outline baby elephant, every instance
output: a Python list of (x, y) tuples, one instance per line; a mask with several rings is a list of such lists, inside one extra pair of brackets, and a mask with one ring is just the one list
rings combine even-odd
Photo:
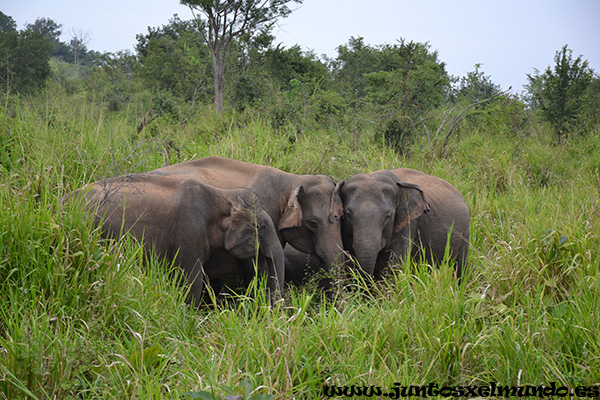
[[(200, 304), (205, 278), (209, 279), (217, 293), (224, 277), (229, 274), (251, 275), (252, 271), (240, 271), (235, 262), (221, 262), (220, 258), (253, 259), (259, 252), (259, 272), (267, 275), (267, 282), (272, 296), (281, 292), (284, 282), (284, 256), (282, 246), (270, 217), (262, 210), (255, 195), (249, 189), (220, 189), (191, 180), (173, 177), (142, 174), (134, 174), (98, 181), (76, 191), (71, 197), (85, 196), (87, 208), (94, 212), (95, 222), (102, 225), (103, 237), (118, 237), (123, 233), (128, 233), (143, 243), (145, 251), (152, 251), (169, 262), (173, 261), (183, 269), (187, 283), (191, 284), (190, 301), (196, 305)], [(242, 263), (250, 268), (252, 263)]]
[(449, 246), (450, 256), (456, 261), (455, 276), (460, 279), (465, 269), (469, 246), (469, 231), (470, 215), (469, 210), (461, 194), (449, 183), (439, 178), (411, 169), (380, 170), (369, 174), (359, 174), (349, 177), (342, 186), (340, 193), (344, 208), (344, 218), (342, 222), (342, 235), (345, 247), (354, 257), (366, 273), (379, 277), (388, 264), (391, 256), (405, 257), (409, 251), (412, 258), (418, 260), (423, 253), (428, 260), (443, 260), (450, 233)]

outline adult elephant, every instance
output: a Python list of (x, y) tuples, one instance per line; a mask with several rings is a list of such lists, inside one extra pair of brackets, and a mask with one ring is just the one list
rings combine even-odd
[(271, 167), (211, 156), (168, 166), (149, 172), (154, 175), (178, 177), (182, 179), (190, 179), (223, 188), (232, 188), (241, 187), (251, 189), (259, 197), (262, 207), (271, 218), (278, 233), (282, 246), (288, 243), (297, 250), (317, 256), (325, 269), (344, 264), (344, 256), (340, 222), (343, 212), (339, 189), (331, 177), (324, 175), (296, 175)]
[(344, 207), (344, 217), (342, 228), (344, 244), (365, 272), (379, 277), (393, 255), (401, 258), (410, 254), (415, 260), (424, 255), (430, 260), (443, 260), (448, 242), (450, 255), (455, 261), (455, 276), (460, 279), (464, 271), (468, 254), (470, 213), (462, 196), (454, 187), (444, 180), (415, 170), (402, 168), (402, 169), (377, 171), (370, 174), (361, 174), (353, 175), (344, 182), (340, 192)]
[(244, 274), (248, 271), (240, 271), (237, 265), (225, 264), (226, 268), (216, 260), (211, 262), (217, 253), (238, 259), (254, 259), (259, 251), (259, 271), (267, 277), (267, 282), (272, 296), (278, 296), (282, 291), (284, 280), (284, 256), (282, 247), (271, 219), (261, 207), (258, 198), (248, 189), (226, 189), (216, 188), (185, 178), (152, 174), (133, 174), (98, 181), (76, 191), (71, 197), (83, 197), (88, 208), (94, 213), (95, 223), (102, 225), (102, 236), (107, 237), (118, 237), (125, 233), (129, 233), (143, 244), (146, 252), (154, 251), (159, 256), (182, 267), (187, 283), (191, 285), (189, 300), (197, 305), (201, 302), (205, 280), (209, 280), (217, 292), (225, 276), (232, 274)]

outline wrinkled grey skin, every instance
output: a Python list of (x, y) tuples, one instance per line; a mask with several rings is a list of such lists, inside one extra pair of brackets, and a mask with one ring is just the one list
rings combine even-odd
[(174, 176), (194, 180), (223, 188), (232, 188), (241, 187), (250, 189), (259, 197), (261, 205), (271, 218), (277, 230), (282, 246), (288, 243), (299, 251), (310, 253), (319, 258), (325, 269), (343, 265), (345, 261), (342, 242), (340, 221), (343, 211), (339, 191), (331, 177), (324, 175), (296, 175), (281, 171), (276, 168), (217, 157), (207, 157), (161, 168), (150, 172), (152, 174)]
[(247, 189), (219, 189), (192, 180), (146, 174), (135, 174), (98, 181), (73, 193), (69, 198), (83, 197), (89, 210), (93, 212), (96, 224), (102, 224), (102, 234), (106, 237), (118, 237), (122, 234), (128, 233), (144, 244), (145, 251), (152, 251), (169, 261), (173, 261), (183, 269), (187, 283), (191, 285), (189, 301), (196, 305), (200, 304), (205, 281), (209, 281), (216, 293), (220, 290), (223, 278), (231, 274), (248, 274), (237, 264), (219, 264), (218, 255), (243, 260), (254, 259), (259, 251), (259, 271), (267, 276), (267, 281), (272, 297), (281, 295), (284, 281), (284, 256), (282, 247), (271, 219), (261, 207), (255, 195)]
[(449, 233), (451, 231), (449, 251), (452, 258), (456, 259), (455, 276), (460, 279), (464, 271), (469, 247), (469, 231), (470, 215), (469, 210), (462, 196), (454, 187), (444, 180), (411, 169), (382, 170), (369, 174), (361, 174), (353, 175), (344, 182), (340, 192), (345, 212), (342, 228), (344, 244), (366, 273), (379, 277), (387, 266), (392, 255), (402, 258), (409, 254), (417, 260), (424, 254), (428, 260), (443, 260)]

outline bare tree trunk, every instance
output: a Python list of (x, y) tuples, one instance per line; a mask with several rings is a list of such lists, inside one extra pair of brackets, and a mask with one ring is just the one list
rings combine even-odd
[(72, 28), (71, 33), (72, 37), (70, 43), (69, 43), (74, 53), (75, 73), (75, 79), (77, 79), (79, 70), (81, 52), (86, 49), (85, 48), (90, 39), (90, 35), (89, 32), (85, 32), (79, 28), (79, 30)]
[(79, 48), (75, 48), (74, 50), (75, 56), (75, 79), (79, 78), (78, 77), (79, 63)]
[(212, 69), (214, 81), (215, 99), (215, 110), (220, 114), (223, 110), (223, 98), (225, 75), (225, 69), (226, 53), (229, 41), (230, 40), (226, 39), (215, 43), (209, 43), (209, 49), (211, 50), (212, 60)]
[(224, 80), (224, 71), (225, 67), (224, 62), (224, 58), (212, 56), (212, 65), (214, 81), (215, 99), (215, 110), (219, 113), (223, 112), (223, 102)]
[[(252, 33), (263, 28), (268, 32), (278, 17), (286, 17), (291, 11), (286, 4), (291, 1), (300, 3), (304, 0), (238, 0), (216, 1), (180, 0), (180, 3), (189, 7), (196, 22), (200, 33), (208, 45), (212, 55), (212, 67), (214, 80), (215, 98), (215, 108), (217, 112), (221, 113), (223, 109), (223, 91), (225, 75), (225, 56), (229, 43), (236, 37), (245, 33)], [(196, 15), (197, 10), (207, 19), (204, 21)]]

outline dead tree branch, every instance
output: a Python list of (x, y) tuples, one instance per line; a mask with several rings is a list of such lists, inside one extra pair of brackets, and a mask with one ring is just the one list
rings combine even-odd
[(155, 98), (153, 97), (152, 99), (148, 110), (144, 116), (141, 122), (138, 126), (137, 129), (137, 134), (141, 133), (143, 129), (147, 126), (154, 120), (160, 116), (156, 115), (150, 116), (152, 112), (152, 106)]
[[(499, 92), (492, 96), (488, 98), (481, 100), (475, 102), (469, 105), (464, 108), (455, 116), (450, 120), (450, 126), (446, 134), (441, 148), (442, 154), (444, 154), (446, 147), (453, 132), (460, 122), (466, 118), (471, 114), (467, 114), (467, 111), (477, 106), (491, 101), (500, 96), (505, 94), (511, 90), (512, 86), (503, 92)], [(438, 129), (436, 133), (436, 139), (448, 121), (455, 109), (455, 106), (447, 112), (444, 112), (445, 117)], [(434, 145), (435, 147), (435, 140)]]

